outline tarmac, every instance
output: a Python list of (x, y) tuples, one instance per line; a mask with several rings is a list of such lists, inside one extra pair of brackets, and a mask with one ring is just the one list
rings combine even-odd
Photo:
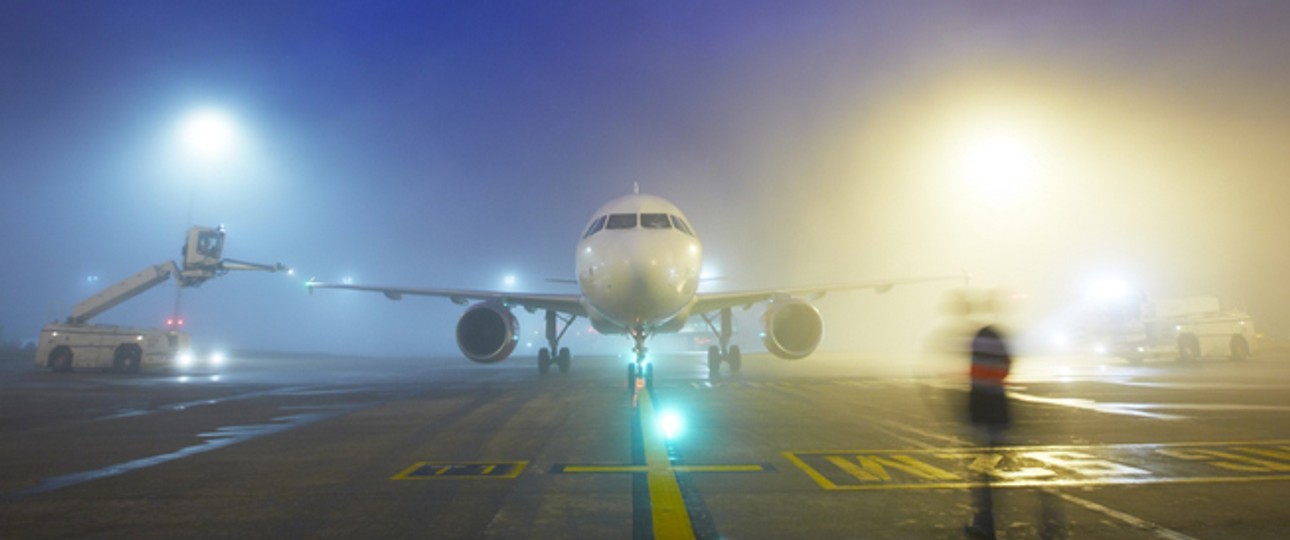
[(1153, 361), (1138, 365), (1096, 357), (1020, 357), (1008, 387), (1016, 420), (1004, 446), (983, 449), (963, 422), (965, 371), (878, 355), (824, 354), (792, 362), (746, 353), (741, 374), (710, 377), (702, 354), (659, 355), (653, 389), (626, 389), (626, 358), (578, 356), (570, 373), (540, 376), (531, 355), (479, 366), (461, 358), (351, 358), (342, 356), (239, 354), (220, 372), (122, 374), (101, 372), (51, 373), (14, 360), (0, 363), (0, 538), (866, 538), (961, 538), (971, 513), (969, 489), (991, 483), (999, 538), (1037, 538), (1055, 500), (1058, 538), (1284, 539), (1290, 517), (1290, 356), (1265, 354), (1247, 360)]

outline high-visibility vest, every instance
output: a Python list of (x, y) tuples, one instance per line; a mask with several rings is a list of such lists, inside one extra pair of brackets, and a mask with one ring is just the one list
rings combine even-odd
[(980, 389), (997, 389), (1002, 390), (1004, 382), (1010, 371), (1011, 359), (1005, 340), (992, 326), (986, 326), (975, 335), (971, 343), (971, 363), (970, 376), (973, 387)]

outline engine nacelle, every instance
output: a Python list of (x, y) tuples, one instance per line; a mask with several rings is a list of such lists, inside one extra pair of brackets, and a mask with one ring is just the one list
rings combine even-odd
[(780, 358), (793, 360), (803, 358), (811, 354), (820, 343), (823, 333), (823, 320), (817, 309), (807, 302), (795, 299), (772, 302), (763, 316), (763, 342), (768, 351)]
[(466, 357), (474, 362), (489, 364), (504, 360), (513, 352), (519, 342), (519, 327), (517, 319), (509, 309), (495, 302), (481, 302), (470, 307), (462, 316), (457, 326), (456, 335), (459, 348)]

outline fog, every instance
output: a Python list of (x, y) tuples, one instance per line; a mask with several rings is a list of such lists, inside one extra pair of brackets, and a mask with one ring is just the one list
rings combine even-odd
[[(715, 289), (769, 288), (970, 272), (972, 285), (1015, 292), (1014, 325), (1021, 330), (1045, 324), (1099, 278), (1115, 275), (1153, 298), (1210, 294), (1241, 300), (1267, 335), (1290, 336), (1286, 201), (1290, 199), (1285, 141), (1290, 141), (1290, 7), (1281, 2), (1085, 2), (1063, 6), (1009, 2), (883, 3), (602, 3), (460, 5), (287, 3), (5, 3), (0, 11), (0, 241), (5, 248), (0, 315), (5, 340), (34, 339), (43, 323), (65, 317), (76, 301), (149, 265), (176, 258), (188, 224), (227, 226), (226, 257), (291, 265), (297, 275), (232, 274), (184, 292), (179, 303), (196, 342), (237, 348), (394, 355), (455, 354), (452, 330), (462, 310), (447, 300), (305, 290), (304, 279), (429, 287), (499, 288), (513, 274), (517, 291), (574, 292), (546, 278), (573, 278), (573, 246), (592, 210), (639, 185), (679, 205), (702, 238)], [(935, 322), (938, 296), (959, 281), (898, 287), (887, 293), (833, 293), (817, 302), (828, 327), (821, 350), (914, 351)], [(219, 107), (236, 120), (237, 138), (231, 153), (215, 161), (193, 159), (177, 146), (177, 126), (187, 112), (202, 106)], [(156, 326), (175, 310), (175, 288), (167, 285), (104, 315), (99, 322)], [(738, 344), (756, 348), (756, 310), (741, 314)], [(577, 339), (577, 351), (626, 349), (626, 339)], [(539, 316), (522, 315), (525, 334), (541, 328)]]

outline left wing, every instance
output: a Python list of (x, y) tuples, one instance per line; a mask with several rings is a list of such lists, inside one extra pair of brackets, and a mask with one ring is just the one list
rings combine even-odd
[(969, 276), (965, 275), (907, 278), (866, 281), (823, 286), (712, 293), (698, 293), (692, 312), (697, 314), (708, 313), (723, 309), (743, 306), (745, 310), (755, 304), (782, 298), (797, 297), (806, 297), (807, 301), (824, 297), (828, 292), (850, 290), (873, 290), (881, 294), (887, 292), (896, 285), (957, 279), (965, 279)]
[(417, 288), (384, 286), (374, 286), (316, 282), (311, 280), (305, 284), (312, 292), (315, 288), (343, 289), (383, 293), (390, 300), (399, 300), (405, 295), (415, 295), (447, 298), (456, 304), (464, 305), (471, 301), (496, 301), (507, 307), (520, 307), (531, 312), (538, 310), (550, 310), (580, 316), (587, 316), (586, 310), (579, 295), (563, 294), (528, 293), (459, 289)]

